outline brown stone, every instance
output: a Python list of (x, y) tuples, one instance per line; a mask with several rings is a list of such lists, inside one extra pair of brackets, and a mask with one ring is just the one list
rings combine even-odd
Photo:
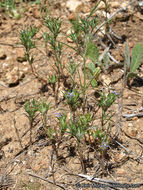
[(72, 12), (76, 12), (76, 10), (78, 7), (79, 6), (83, 3), (82, 2), (78, 0), (68, 0), (66, 3), (66, 7)]
[(123, 158), (124, 160), (125, 155), (122, 151), (121, 153), (117, 153), (114, 157), (114, 161), (116, 162), (120, 162)]
[(0, 50), (0, 59), (2, 60), (7, 59), (5, 58), (7, 57), (5, 53), (1, 48)]
[(143, 20), (143, 15), (139, 12), (138, 12), (134, 15), (141, 20)]
[(71, 20), (76, 20), (76, 17), (75, 13), (72, 13), (68, 16), (68, 20), (73, 21)]
[(39, 170), (40, 168), (40, 164), (35, 164), (35, 165), (33, 169), (35, 172)]
[(126, 175), (128, 173), (123, 169), (119, 168), (118, 170), (117, 168), (116, 174), (121, 175)]
[(132, 137), (136, 137), (138, 133), (137, 129), (129, 129), (128, 131), (128, 135)]
[(120, 6), (120, 2), (114, 1), (116, 2), (110, 2), (110, 7), (113, 8), (119, 8)]

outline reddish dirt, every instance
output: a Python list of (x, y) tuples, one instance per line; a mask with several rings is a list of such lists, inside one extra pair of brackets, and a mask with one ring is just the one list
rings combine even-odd
[[(43, 43), (42, 32), (46, 30), (37, 5), (30, 6), (30, 3), (25, 3), (26, 11), (19, 20), (9, 17), (2, 9), (0, 13), (0, 52), (3, 56), (0, 60), (0, 140), (0, 173), (2, 174), (7, 166), (6, 173), (11, 175), (14, 180), (14, 185), (8, 188), (18, 190), (25, 189), (23, 184), (27, 184), (27, 189), (37, 190), (60, 190), (61, 187), (29, 175), (28, 173), (36, 174), (53, 182), (53, 175), (57, 184), (65, 185), (66, 189), (80, 189), (75, 186), (76, 182), (82, 180), (77, 174), (82, 173), (80, 161), (78, 155), (75, 151), (75, 142), (73, 138), (69, 139), (65, 136), (63, 141), (58, 150), (61, 157), (57, 162), (55, 155), (52, 156), (52, 147), (48, 139), (42, 136), (39, 127), (41, 123), (39, 115), (37, 119), (37, 125), (33, 128), (32, 135), (33, 144), (27, 147), (29, 140), (29, 121), (25, 114), (24, 105), (27, 100), (36, 99), (54, 103), (54, 98), (50, 86), (46, 92), (41, 91), (42, 84), (34, 77), (27, 62), (18, 62), (18, 57), (24, 57), (24, 48), (20, 45), (19, 34), (21, 29), (34, 24), (40, 29), (36, 37), (36, 41), (37, 49), (32, 52), (35, 57), (34, 69), (46, 80), (48, 75), (52, 72), (52, 68), (53, 60), (51, 56), (47, 57)], [(108, 165), (112, 164), (113, 168), (109, 171), (104, 172), (101, 166), (96, 176), (124, 183), (137, 183), (143, 181), (143, 158), (142, 154), (143, 150), (143, 117), (134, 117), (129, 120), (122, 117), (120, 124), (122, 129), (120, 133), (119, 139), (124, 148), (120, 146), (110, 147), (108, 154), (110, 159), (105, 161)], [(137, 42), (143, 43), (143, 16), (139, 10), (135, 10), (128, 13), (120, 18), (114, 18), (111, 26), (115, 33), (127, 40), (131, 50)], [(125, 86), (123, 96), (123, 114), (143, 112), (143, 84), (137, 81), (133, 81), (131, 90)], [(121, 93), (123, 85), (122, 70), (120, 67), (107, 74), (102, 72), (99, 79), (101, 83), (98, 88), (107, 90), (111, 89)], [(65, 7), (66, 1), (49, 1), (49, 11), (52, 16), (58, 16), (63, 19), (62, 30), (66, 33), (71, 28), (67, 17), (71, 14)], [(89, 153), (89, 161), (87, 165), (87, 175), (93, 175), (98, 165), (102, 165), (97, 158), (95, 152), (91, 150)], [(56, 127), (57, 121), (54, 114), (63, 107), (68, 114), (70, 109), (61, 101), (58, 108), (50, 110), (47, 115), (48, 119), (48, 125), (52, 125)], [(116, 44), (111, 51), (112, 55), (119, 61), (123, 62), (122, 54), (125, 40), (116, 40)], [(119, 112), (121, 101), (121, 97), (111, 109), (117, 112), (114, 118), (113, 127), (111, 133), (116, 131), (116, 127), (119, 121)], [(97, 102), (94, 95), (95, 90), (88, 89), (89, 102), (93, 107), (97, 108)], [(83, 9), (82, 15), (86, 13), (95, 5), (95, 1), (90, 1)], [(69, 49), (64, 47), (63, 56), (63, 62), (66, 64), (68, 54), (74, 52)], [(82, 149), (86, 156), (89, 149), (83, 144)], [(138, 75), (143, 78), (142, 64)], [(63, 34), (59, 39), (67, 42)], [(109, 81), (110, 86), (108, 89), (105, 83)], [(66, 90), (62, 85), (59, 91)], [(60, 91), (60, 100), (62, 100), (63, 95)], [(88, 184), (89, 182), (84, 179), (83, 183)], [(20, 145), (17, 133), (23, 146)], [(105, 43), (108, 44), (109, 39), (105, 39)], [(95, 122), (99, 123), (98, 116)], [(84, 187), (81, 189), (93, 189)], [(135, 189), (143, 190), (143, 187)], [(99, 46), (101, 52), (104, 50)], [(78, 60), (75, 53), (74, 57)], [(21, 77), (20, 83), (18, 77)], [(54, 174), (52, 174), (52, 166)]]

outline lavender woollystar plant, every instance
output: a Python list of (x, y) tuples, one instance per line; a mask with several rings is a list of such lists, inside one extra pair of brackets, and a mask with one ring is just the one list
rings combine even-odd
[(70, 92), (72, 93), (68, 92), (67, 95), (68, 98), (72, 99), (73, 96), (75, 96), (74, 92)]
[(62, 113), (56, 113), (56, 116), (57, 118), (61, 118), (62, 117)]
[(108, 143), (104, 141), (103, 140), (100, 146), (101, 148), (105, 150), (106, 149), (109, 147)]

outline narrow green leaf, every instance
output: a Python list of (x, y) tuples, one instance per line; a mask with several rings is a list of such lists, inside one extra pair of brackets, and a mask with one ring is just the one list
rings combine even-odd
[(85, 56), (90, 59), (94, 62), (98, 60), (99, 54), (98, 48), (97, 47), (94, 42), (93, 42), (89, 40), (90, 41), (87, 41), (86, 51)]
[(129, 70), (131, 62), (130, 64), (130, 53), (128, 45), (128, 43), (125, 43), (125, 61), (126, 69)]
[(103, 64), (106, 69), (109, 65), (110, 61), (109, 57), (107, 53), (106, 52), (103, 58)]
[(130, 72), (127, 74), (127, 79), (135, 77), (137, 74), (138, 73), (134, 73)]
[(96, 88), (98, 85), (97, 80), (93, 79), (91, 82), (91, 86), (94, 88)]
[(135, 73), (136, 71), (139, 67), (143, 58), (143, 44), (139, 43), (135, 45), (132, 52), (132, 56), (130, 70), (131, 72)]
[(91, 63), (88, 64), (88, 68), (90, 69), (92, 73), (94, 73), (96, 69), (95, 66), (95, 64), (91, 62)]
[(101, 72), (101, 68), (99, 67), (98, 66), (95, 70), (94, 74), (96, 81), (98, 79), (99, 75)]
[(92, 10), (91, 11), (88, 17), (86, 18), (89, 18), (93, 15), (96, 10), (96, 9), (100, 3), (102, 1), (100, 0), (99, 0)]

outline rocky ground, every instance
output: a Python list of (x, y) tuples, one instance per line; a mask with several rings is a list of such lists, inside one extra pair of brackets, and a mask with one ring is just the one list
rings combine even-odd
[[(50, 50), (48, 50), (49, 57), (47, 57), (42, 37), (42, 31), (46, 30), (42, 17), (43, 12), (39, 5), (31, 1), (23, 2), (23, 6), (26, 11), (21, 13), (21, 18), (16, 19), (12, 13), (9, 16), (4, 9), (0, 7), (0, 103), (0, 175), (0, 189), (2, 189), (2, 185), (8, 181), (13, 183), (7, 188), (16, 190), (25, 189), (39, 190), (78, 189), (92, 189), (91, 186), (86, 188), (86, 184), (92, 184), (88, 181), (83, 179), (77, 175), (82, 173), (81, 167), (78, 156), (74, 151), (75, 144), (74, 139), (65, 140), (58, 150), (63, 157), (57, 161), (52, 151), (52, 147), (47, 138), (40, 136), (40, 131), (41, 121), (37, 118), (37, 123), (33, 129), (33, 144), (29, 146), (29, 121), (25, 114), (24, 105), (27, 100), (35, 99), (40, 100), (45, 99), (54, 103), (54, 99), (51, 88), (48, 87), (43, 90), (42, 85), (33, 75), (27, 61), (23, 60), (24, 54), (24, 49), (20, 43), (20, 31), (24, 28), (31, 25), (35, 25), (39, 30), (36, 36), (36, 48), (33, 52), (35, 59), (34, 67), (41, 77), (47, 80), (48, 75), (52, 72), (52, 58), (50, 55)], [(112, 109), (116, 110), (116, 114), (113, 119), (115, 124), (112, 131), (116, 130), (116, 126), (119, 122), (122, 129), (120, 133), (118, 146), (110, 147), (109, 154), (111, 158), (107, 161), (109, 166), (106, 172), (97, 169), (101, 164), (92, 151), (90, 153), (91, 160), (87, 167), (87, 175), (91, 176), (97, 171), (96, 177), (110, 180), (122, 183), (138, 183), (143, 182), (143, 127), (142, 123), (143, 103), (143, 85), (142, 81), (133, 80), (130, 90), (126, 85), (122, 97), (120, 97)], [(124, 12), (119, 12), (114, 16), (110, 25), (111, 29), (118, 35), (118, 39), (113, 35), (114, 47), (109, 51), (113, 57), (122, 65), (124, 61), (124, 51), (125, 41), (127, 41), (131, 52), (134, 45), (138, 42), (143, 43), (143, 7), (138, 5), (139, 1), (135, 1), (134, 3), (128, 6)], [(72, 45), (72, 41), (68, 38), (64, 36), (69, 34), (70, 26), (69, 20), (74, 19), (75, 15), (87, 16), (98, 1), (94, 0), (54, 0), (44, 1), (48, 8), (48, 14), (54, 17), (59, 17), (63, 20), (62, 27), (63, 34), (59, 39)], [(99, 80), (102, 84), (98, 87), (103, 89), (107, 86), (121, 94), (123, 86), (123, 66), (119, 68), (111, 67), (101, 73)], [(120, 8), (126, 7), (130, 1), (109, 1), (110, 15)], [(58, 108), (51, 110), (47, 116), (50, 125), (56, 126), (55, 112), (65, 106), (61, 101)], [(109, 39), (104, 39), (104, 34), (100, 32), (98, 35), (99, 41), (97, 41), (101, 53), (104, 51), (100, 40), (104, 41), (108, 47)], [(104, 3), (101, 2), (98, 10), (94, 16), (101, 14), (101, 21), (105, 19)], [(68, 54), (74, 54), (70, 49), (64, 47), (62, 62), (66, 63)], [(89, 101), (92, 100), (91, 105), (96, 106), (96, 100), (94, 100), (94, 91), (89, 89), (88, 93), (89, 97)], [(63, 96), (62, 92), (65, 87), (61, 86), (59, 90), (60, 92), (59, 99), (62, 100)], [(8, 179), (3, 183), (2, 176), (10, 175), (12, 179)], [(141, 64), (139, 71), (138, 76), (143, 77), (143, 68)], [(80, 180), (84, 187), (79, 187), (74, 184)], [(128, 119), (125, 114), (137, 114)], [(130, 189), (142, 190), (143, 186)], [(120, 120), (120, 107), (122, 105), (122, 116)], [(113, 189), (108, 186), (101, 189)], [(19, 8), (20, 10), (20, 4), (16, 1)], [(75, 53), (74, 58), (78, 60)], [(69, 109), (65, 108), (68, 114)], [(109, 167), (112, 162), (112, 168)], [(100, 189), (95, 186), (94, 189)], [(140, 113), (142, 117), (138, 117)], [(37, 176), (41, 176), (40, 180)], [(114, 189), (122, 189), (118, 187)], [(104, 27), (101, 31), (104, 32)]]

